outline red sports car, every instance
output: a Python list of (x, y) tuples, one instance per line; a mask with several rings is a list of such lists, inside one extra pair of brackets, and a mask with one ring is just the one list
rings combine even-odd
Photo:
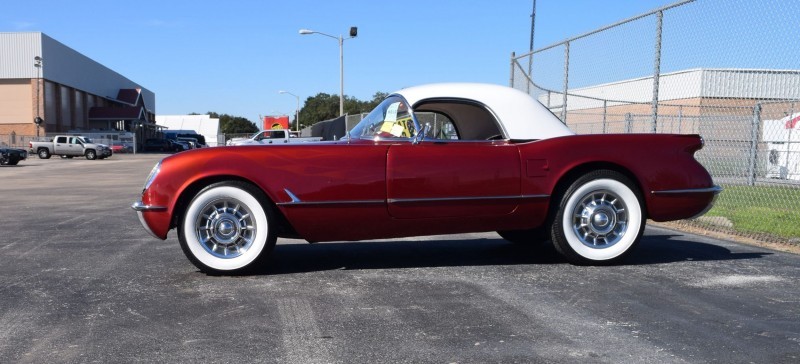
[(510, 242), (523, 243), (551, 240), (558, 251), (571, 263), (599, 265), (617, 263), (631, 253), (643, 234), (646, 219), (662, 221), (690, 218), (708, 211), (720, 189), (693, 154), (704, 146), (699, 135), (634, 134), (624, 135), (575, 135), (548, 110), (523, 92), (502, 86), (481, 84), (437, 84), (407, 88), (391, 94), (341, 140), (296, 144), (207, 148), (180, 153), (163, 159), (155, 166), (146, 181), (140, 200), (132, 205), (146, 231), (163, 240), (170, 229), (177, 228), (180, 245), (191, 262), (207, 273), (237, 273), (261, 264), (273, 249), (278, 237), (299, 238), (312, 242), (371, 239), (457, 233), (495, 231)]

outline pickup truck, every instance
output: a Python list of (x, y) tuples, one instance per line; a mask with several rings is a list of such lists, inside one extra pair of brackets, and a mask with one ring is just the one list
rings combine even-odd
[(19, 161), (27, 159), (27, 152), (23, 149), (8, 148), (4, 148), (0, 147), (0, 165), (17, 165)]
[(85, 156), (87, 160), (103, 159), (112, 155), (112, 151), (107, 145), (94, 143), (88, 138), (80, 136), (74, 136), (60, 135), (55, 137), (52, 141), (44, 142), (29, 142), (29, 150), (31, 154), (37, 154), (40, 159), (47, 159), (54, 155), (70, 158), (77, 156)]
[(291, 134), (290, 131), (281, 129), (273, 129), (271, 130), (265, 130), (256, 133), (249, 138), (234, 138), (228, 141), (225, 145), (233, 146), (249, 145), (295, 143), (305, 142), (322, 141), (322, 137), (297, 137)]

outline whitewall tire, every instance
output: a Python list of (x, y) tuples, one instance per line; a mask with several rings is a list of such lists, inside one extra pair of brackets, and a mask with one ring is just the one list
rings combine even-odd
[(570, 263), (584, 265), (604, 265), (617, 263), (629, 255), (639, 242), (645, 227), (645, 212), (638, 188), (626, 177), (620, 173), (608, 170), (598, 170), (584, 175), (572, 184), (563, 196), (551, 229), (551, 236), (555, 247)]
[(262, 263), (273, 249), (276, 241), (276, 236), (272, 224), (272, 213), (264, 195), (260, 190), (248, 184), (240, 182), (225, 182), (211, 185), (199, 192), (188, 205), (181, 219), (178, 234), (182, 249), (191, 262), (203, 272), (218, 274), (231, 274), (242, 273)]

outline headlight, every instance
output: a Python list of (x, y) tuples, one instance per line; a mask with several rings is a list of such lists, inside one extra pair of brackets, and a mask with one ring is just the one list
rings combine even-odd
[(150, 186), (160, 171), (161, 163), (163, 162), (159, 161), (153, 168), (149, 174), (144, 185), (142, 193), (144, 193)]

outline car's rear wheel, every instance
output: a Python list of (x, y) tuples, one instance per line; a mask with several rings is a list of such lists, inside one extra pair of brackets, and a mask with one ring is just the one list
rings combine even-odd
[(49, 150), (45, 148), (42, 148), (38, 150), (37, 154), (40, 159), (49, 159), (51, 155), (50, 154)]
[(273, 249), (277, 239), (273, 226), (273, 213), (265, 195), (258, 189), (249, 184), (241, 182), (221, 182), (206, 187), (193, 198), (182, 217), (178, 229), (179, 240), (183, 251), (190, 261), (203, 272), (215, 274), (237, 274), (246, 272), (259, 265), (267, 258)]
[(570, 263), (584, 265), (605, 265), (617, 263), (627, 257), (639, 242), (645, 228), (645, 211), (639, 189), (626, 177), (618, 172), (607, 170), (597, 170), (589, 173), (576, 180), (567, 190), (562, 198), (558, 211), (551, 227), (551, 236), (555, 247)]

